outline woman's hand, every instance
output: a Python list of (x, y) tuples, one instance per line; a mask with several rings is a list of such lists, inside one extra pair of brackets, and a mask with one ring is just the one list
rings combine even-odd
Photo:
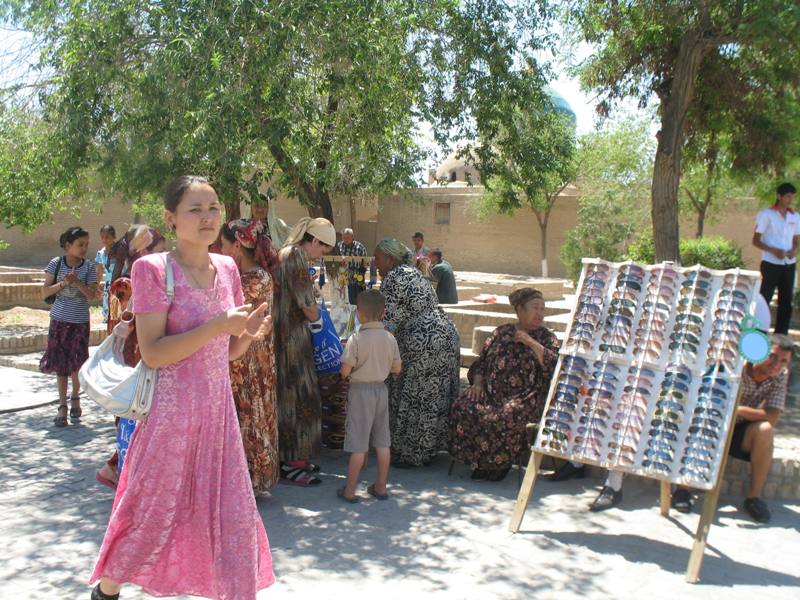
[(238, 337), (244, 333), (248, 325), (248, 321), (251, 314), (251, 304), (246, 304), (241, 306), (230, 309), (225, 312), (220, 314), (217, 318), (219, 322), (222, 333), (226, 333), (232, 336)]
[(536, 360), (540, 363), (544, 362), (543, 361), (545, 347), (535, 340), (526, 332), (522, 330), (517, 330), (514, 336), (514, 341), (522, 344), (533, 350)]
[(74, 267), (71, 271), (66, 274), (64, 278), (65, 286), (71, 285), (79, 281), (77, 273)]
[(486, 395), (483, 383), (483, 377), (477, 376), (473, 379), (473, 383), (468, 390), (469, 397), (472, 401), (476, 402), (480, 401), (484, 399)]
[(245, 330), (241, 336), (253, 340), (261, 340), (272, 331), (272, 317), (266, 312), (269, 308), (268, 303), (264, 303), (248, 314)]

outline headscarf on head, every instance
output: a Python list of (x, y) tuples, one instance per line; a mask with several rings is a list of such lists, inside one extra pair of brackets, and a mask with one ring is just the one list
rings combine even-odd
[(265, 223), (259, 220), (245, 219), (237, 219), (227, 223), (227, 227), (241, 245), (246, 248), (253, 251), (254, 260), (269, 273), (277, 283), (277, 274), (280, 264)]
[(326, 219), (320, 217), (316, 218), (304, 217), (293, 227), (286, 240), (284, 247), (292, 245), (299, 245), (302, 241), (306, 233), (316, 238), (321, 242), (332, 247), (336, 245), (336, 234), (335, 229), (332, 223)]
[(415, 266), (415, 255), (409, 248), (397, 239), (382, 239), (377, 245), (375, 249), (392, 258), (400, 264), (403, 265)]
[(529, 287), (524, 287), (516, 290), (509, 295), (509, 302), (515, 309), (533, 299), (544, 299), (542, 294), (539, 290)]

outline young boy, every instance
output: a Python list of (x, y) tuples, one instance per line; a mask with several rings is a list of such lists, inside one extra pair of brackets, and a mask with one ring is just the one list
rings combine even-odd
[(397, 374), (401, 372), (401, 360), (398, 346), (394, 336), (384, 329), (382, 321), (385, 308), (385, 299), (379, 290), (366, 290), (357, 296), (357, 313), (361, 326), (360, 330), (349, 338), (342, 359), (341, 377), (350, 377), (350, 383), (345, 431), (344, 451), (351, 452), (346, 486), (337, 491), (338, 496), (348, 503), (356, 503), (360, 500), (355, 494), (359, 476), (365, 464), (370, 444), (377, 450), (377, 476), (375, 482), (367, 488), (368, 493), (379, 500), (389, 499), (386, 488), (390, 459), (390, 438), (388, 404), (388, 391), (385, 381), (391, 373)]

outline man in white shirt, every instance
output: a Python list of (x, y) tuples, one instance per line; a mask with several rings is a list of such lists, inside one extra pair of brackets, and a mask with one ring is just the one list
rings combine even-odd
[(784, 183), (777, 187), (775, 204), (771, 207), (763, 209), (757, 214), (753, 245), (762, 250), (762, 260), (760, 268), (763, 277), (760, 292), (769, 304), (777, 287), (778, 293), (778, 306), (774, 333), (788, 333), (792, 310), (792, 296), (794, 284), (797, 252), (800, 239), (800, 216), (792, 207), (796, 194), (796, 188), (790, 183)]

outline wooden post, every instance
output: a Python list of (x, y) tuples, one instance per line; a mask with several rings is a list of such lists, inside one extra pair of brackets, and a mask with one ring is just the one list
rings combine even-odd
[(669, 516), (669, 512), (671, 500), (671, 486), (669, 482), (665, 481), (660, 481), (660, 512), (661, 516), (667, 517)]
[(542, 455), (532, 449), (531, 454), (524, 478), (518, 496), (509, 526), (509, 530), (514, 533), (518, 532), (534, 486), (542, 460)]
[(730, 447), (740, 398), (742, 394), (742, 388), (740, 383), (728, 430), (728, 434), (720, 464), (719, 474), (715, 486), (704, 494), (703, 506), (688, 564), (685, 579), (686, 583), (695, 583), (699, 580), (699, 576), (702, 565), (708, 534), (714, 519), (727, 464), (728, 454)]

